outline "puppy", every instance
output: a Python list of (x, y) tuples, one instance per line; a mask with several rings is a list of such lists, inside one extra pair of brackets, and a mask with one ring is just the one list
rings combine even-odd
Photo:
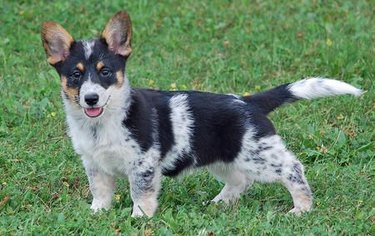
[(76, 153), (80, 155), (87, 174), (93, 199), (91, 209), (95, 211), (109, 208), (115, 188), (115, 176), (128, 177), (133, 205), (132, 217), (152, 216), (157, 208), (157, 198), (160, 187), (161, 176), (176, 176), (184, 170), (205, 167), (221, 181), (225, 183), (224, 188), (211, 202), (233, 202), (256, 181), (265, 182), (279, 182), (287, 188), (292, 196), (294, 207), (290, 212), (298, 214), (310, 210), (312, 206), (312, 193), (305, 177), (303, 167), (292, 152), (287, 149), (281, 138), (277, 134), (267, 114), (283, 104), (299, 100), (344, 94), (361, 95), (361, 90), (343, 82), (329, 79), (311, 78), (280, 86), (267, 91), (250, 96), (225, 95), (194, 91), (162, 91), (146, 89), (132, 89), (125, 74), (126, 62), (131, 53), (131, 22), (127, 12), (118, 12), (109, 21), (98, 39), (76, 41), (62, 26), (53, 22), (45, 22), (42, 27), (42, 41), (49, 63), (55, 68), (61, 79), (62, 94), (70, 136)]

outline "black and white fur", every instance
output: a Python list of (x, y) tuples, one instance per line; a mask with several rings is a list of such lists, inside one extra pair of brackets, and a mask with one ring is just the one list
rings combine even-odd
[(305, 177), (303, 167), (277, 134), (267, 114), (283, 104), (298, 100), (345, 94), (361, 95), (361, 90), (343, 82), (331, 79), (311, 78), (280, 86), (264, 92), (250, 96), (235, 96), (192, 91), (162, 91), (143, 89), (131, 89), (125, 74), (125, 63), (131, 52), (131, 24), (128, 14), (120, 11), (108, 23), (100, 39), (76, 41), (58, 24), (51, 22), (44, 23), (42, 33), (43, 42), (50, 64), (54, 66), (61, 77), (62, 93), (70, 135), (75, 150), (81, 157), (88, 177), (93, 200), (91, 207), (94, 211), (109, 208), (115, 188), (115, 176), (127, 176), (130, 184), (131, 196), (134, 204), (132, 216), (152, 216), (157, 208), (157, 199), (160, 188), (161, 175), (176, 176), (185, 170), (204, 166), (221, 181), (225, 183), (224, 189), (211, 201), (233, 202), (256, 181), (265, 182), (280, 182), (288, 189), (293, 199), (294, 208), (290, 211), (299, 214), (312, 208), (312, 193)]

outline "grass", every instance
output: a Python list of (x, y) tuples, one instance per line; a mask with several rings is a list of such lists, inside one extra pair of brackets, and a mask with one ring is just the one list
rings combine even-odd
[[(375, 235), (375, 212), (374, 107), (375, 51), (375, 5), (373, 1), (259, 1), (146, 1), (100, 1), (94, 4), (87, 1), (12, 1), (0, 0), (2, 8), (0, 16), (0, 212), (0, 235), (115, 235), (260, 235)], [(347, 96), (300, 102), (280, 109), (270, 115), (280, 134), (306, 167), (307, 175), (315, 195), (314, 210), (300, 218), (285, 214), (292, 206), (291, 198), (285, 189), (277, 184), (267, 185), (256, 184), (233, 206), (216, 205), (202, 206), (203, 202), (213, 198), (223, 185), (203, 171), (178, 179), (164, 178), (159, 210), (152, 219), (130, 219), (131, 205), (127, 182), (120, 180), (112, 209), (102, 214), (92, 215), (89, 209), (91, 198), (83, 168), (65, 132), (64, 114), (60, 97), (59, 79), (55, 71), (47, 64), (39, 34), (41, 23), (46, 20), (61, 22), (77, 38), (88, 38), (99, 33), (111, 15), (125, 8), (132, 17), (134, 30), (133, 53), (128, 63), (127, 72), (133, 86), (166, 89), (191, 89), (238, 94), (253, 93), (286, 82), (291, 82), (306, 76), (324, 76), (338, 78), (369, 91), (363, 97), (357, 98)]]

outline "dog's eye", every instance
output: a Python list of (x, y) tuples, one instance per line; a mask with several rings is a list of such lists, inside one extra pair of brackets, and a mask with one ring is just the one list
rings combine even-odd
[(112, 75), (111, 71), (107, 68), (104, 68), (100, 70), (100, 75), (103, 77), (108, 77)]
[(73, 80), (77, 80), (81, 79), (82, 75), (82, 72), (78, 70), (74, 70), (72, 74), (71, 73), (70, 78), (75, 79)]

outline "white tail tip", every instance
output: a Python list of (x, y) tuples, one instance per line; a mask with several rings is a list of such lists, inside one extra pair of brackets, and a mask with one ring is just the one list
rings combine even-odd
[(363, 94), (363, 91), (347, 83), (340, 81), (332, 79), (318, 78), (309, 78), (302, 80), (298, 81), (289, 85), (289, 90), (296, 98), (310, 99), (322, 97), (339, 95), (350, 94), (355, 96), (359, 96)]

